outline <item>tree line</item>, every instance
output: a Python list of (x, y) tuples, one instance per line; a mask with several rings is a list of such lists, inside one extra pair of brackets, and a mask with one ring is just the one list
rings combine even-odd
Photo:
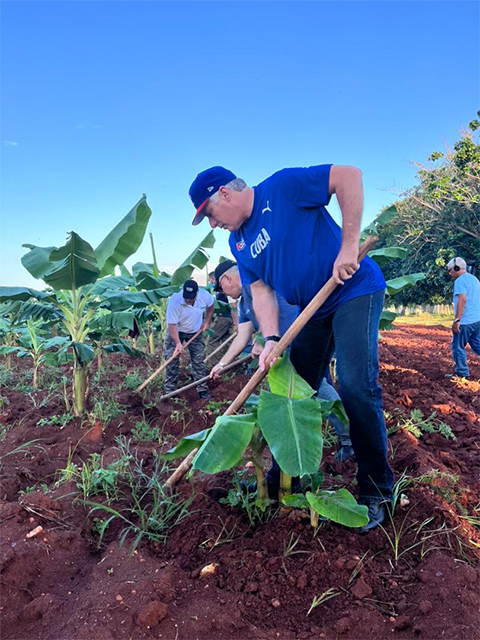
[(409, 251), (402, 261), (392, 261), (383, 267), (386, 279), (395, 278), (413, 272), (423, 272), (427, 277), (413, 287), (405, 289), (396, 296), (395, 303), (402, 305), (451, 302), (452, 287), (445, 268), (450, 258), (462, 256), (478, 278), (480, 267), (480, 146), (477, 133), (480, 128), (480, 120), (474, 118), (452, 147), (444, 152), (434, 151), (428, 158), (428, 167), (417, 163), (417, 185), (403, 193), (396, 203), (397, 215), (379, 229), (380, 247), (399, 246)]

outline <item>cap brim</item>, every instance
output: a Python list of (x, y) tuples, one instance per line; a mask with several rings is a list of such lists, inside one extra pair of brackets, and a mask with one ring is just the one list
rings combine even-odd
[(208, 197), (197, 209), (193, 220), (192, 223), (193, 226), (196, 226), (202, 222), (205, 217), (205, 215), (202, 211), (206, 205), (209, 199)]

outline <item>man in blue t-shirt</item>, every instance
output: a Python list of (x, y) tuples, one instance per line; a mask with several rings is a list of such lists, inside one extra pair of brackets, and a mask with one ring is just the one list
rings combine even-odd
[[(216, 290), (224, 291), (227, 295), (238, 300), (238, 328), (237, 335), (226, 353), (218, 364), (211, 369), (210, 376), (215, 379), (220, 376), (224, 367), (234, 361), (237, 356), (251, 343), (252, 333), (259, 331), (259, 325), (254, 311), (250, 285), (242, 285), (237, 264), (231, 260), (226, 260), (217, 266), (215, 270)], [(327, 417), (335, 431), (339, 441), (339, 449), (335, 456), (336, 460), (344, 462), (354, 455), (348, 427), (333, 413)], [(282, 298), (276, 294), (279, 313), (279, 334), (283, 335), (298, 316), (298, 307), (289, 304)], [(334, 387), (324, 378), (321, 382), (318, 391), (318, 397), (323, 400), (334, 401), (340, 399)], [(277, 463), (273, 459), (273, 467), (267, 474), (267, 481), (272, 485), (268, 491), (273, 495), (278, 495), (280, 476), (280, 470)], [(252, 348), (254, 356), (258, 357), (262, 349), (257, 341)]]
[[(334, 349), (336, 353), (340, 394), (350, 421), (350, 433), (358, 466), (357, 476), (360, 492), (360, 501), (368, 506), (370, 521), (365, 530), (376, 527), (387, 518), (387, 503), (392, 496), (393, 475), (387, 461), (387, 440), (382, 408), (381, 388), (378, 382), (378, 330), (386, 283), (378, 266), (367, 257), (358, 265), (358, 247), (363, 207), (363, 187), (361, 170), (348, 166), (322, 165), (281, 170), (252, 188), (224, 167), (213, 167), (199, 174), (190, 187), (189, 195), (196, 209), (194, 226), (207, 217), (212, 227), (230, 230), (230, 248), (239, 265), (242, 284), (250, 284), (255, 312), (266, 341), (259, 363), (262, 369), (279, 336), (278, 313), (274, 290), (289, 303), (304, 309), (332, 275), (339, 286), (302, 330), (292, 344), (291, 359), (298, 373), (315, 389), (324, 376)], [(335, 223), (325, 207), (335, 193), (342, 213), (342, 229)]]
[(455, 374), (447, 374), (447, 378), (456, 375), (467, 378), (470, 374), (467, 361), (466, 347), (468, 343), (476, 355), (480, 356), (480, 283), (478, 279), (467, 271), (466, 261), (459, 256), (449, 261), (447, 268), (448, 274), (454, 282), (454, 320), (452, 324), (452, 353), (455, 365)]

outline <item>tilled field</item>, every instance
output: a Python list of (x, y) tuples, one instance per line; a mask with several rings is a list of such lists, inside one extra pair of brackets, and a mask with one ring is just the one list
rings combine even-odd
[[(135, 423), (144, 418), (162, 434), (162, 447), (169, 448), (179, 437), (211, 425), (215, 417), (192, 392), (187, 393), (188, 406), (173, 404), (146, 407), (127, 390), (117, 396), (128, 412), (104, 425), (82, 424), (77, 418), (64, 426), (41, 423), (64, 411), (61, 392), (48, 398), (45, 391), (32, 396), (2, 387), (4, 439), (1, 443), (0, 516), (2, 539), (0, 584), (3, 640), (129, 640), (160, 637), (168, 640), (319, 639), (373, 640), (390, 638), (468, 640), (478, 638), (480, 528), (479, 455), (480, 364), (472, 362), (472, 380), (457, 381), (444, 378), (451, 369), (448, 328), (402, 326), (381, 336), (381, 377), (388, 428), (396, 429), (418, 409), (425, 419), (433, 414), (454, 431), (455, 441), (440, 434), (423, 432), (419, 438), (404, 426), (390, 436), (389, 456), (397, 479), (405, 473), (411, 481), (402, 491), (405, 495), (390, 524), (365, 536), (333, 524), (323, 524), (314, 535), (305, 514), (293, 509), (253, 528), (239, 511), (217, 502), (229, 486), (229, 473), (214, 477), (196, 476), (179, 487), (182, 494), (196, 493), (187, 518), (171, 531), (165, 544), (142, 541), (132, 554), (132, 536), (120, 545), (121, 522), (110, 524), (100, 545), (94, 517), (81, 502), (74, 480), (55, 486), (59, 470), (86, 460), (91, 453), (98, 453), (105, 465), (116, 458), (115, 436), (130, 436)], [(322, 466), (326, 473), (337, 476), (355, 493), (353, 461), (342, 465), (326, 454)], [(247, 378), (239, 376), (212, 388), (213, 401), (232, 400)], [(100, 383), (112, 388), (121, 381), (132, 362), (119, 359), (126, 371), (106, 372)], [(153, 444), (136, 445), (146, 471), (154, 466)], [(42, 439), (30, 454), (4, 455), (24, 442)], [(309, 612), (314, 598), (324, 595), (324, 600)], [(39, 525), (44, 531), (33, 537), (26, 536)], [(200, 571), (208, 565), (213, 565), (205, 577)]]

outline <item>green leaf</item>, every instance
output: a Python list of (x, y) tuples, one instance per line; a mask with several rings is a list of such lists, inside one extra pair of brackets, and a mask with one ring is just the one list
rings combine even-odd
[(32, 276), (37, 279), (41, 278), (42, 280), (46, 273), (52, 269), (52, 264), (50, 257), (51, 252), (58, 248), (53, 246), (49, 247), (40, 247), (30, 244), (22, 244), (23, 247), (30, 249), (28, 253), (21, 257), (21, 261), (23, 265)]
[(306, 498), (311, 508), (322, 516), (348, 527), (361, 527), (367, 524), (369, 520), (368, 515), (368, 507), (358, 504), (352, 494), (346, 489), (340, 489), (336, 491), (330, 491), (322, 490), (316, 495), (310, 492), (306, 492)]
[(132, 357), (144, 357), (149, 355), (145, 352), (131, 346), (128, 342), (119, 339), (119, 342), (112, 344), (103, 346), (103, 350), (108, 353), (123, 353), (128, 355)]
[(181, 286), (192, 275), (194, 268), (203, 269), (208, 262), (209, 256), (205, 249), (214, 248), (215, 240), (213, 229), (201, 242), (191, 254), (186, 259), (174, 273), (171, 281), (173, 285)]
[(90, 346), (83, 343), (75, 342), (77, 341), (72, 341), (71, 344), (75, 352), (76, 357), (78, 361), (82, 366), (92, 361), (94, 357), (94, 349)]
[(182, 438), (175, 447), (174, 447), (161, 456), (162, 459), (171, 460), (182, 457), (185, 457), (193, 450), (200, 447), (212, 430), (212, 428), (209, 428)]
[(70, 232), (68, 240), (66, 244), (58, 249), (53, 250), (50, 255), (50, 260), (52, 264), (52, 268), (41, 277), (49, 285), (56, 290), (79, 288), (84, 285), (92, 283), (96, 281), (99, 274), (99, 270), (92, 247), (89, 243), (85, 241), (75, 232)]
[(259, 400), (259, 396), (255, 394), (251, 394), (247, 400), (246, 401), (244, 406), (254, 408), (252, 409), (256, 409), (258, 408)]
[(380, 267), (384, 267), (387, 264), (394, 259), (403, 259), (407, 256), (408, 250), (400, 247), (384, 247), (384, 248), (373, 250), (368, 253), (369, 257), (373, 259)]
[(426, 275), (423, 273), (415, 273), (388, 280), (386, 283), (387, 294), (391, 296), (403, 290), (404, 288), (414, 286), (418, 282), (425, 279)]
[(305, 509), (309, 509), (309, 504), (306, 498), (303, 494), (292, 494), (290, 495), (285, 495), (282, 499), (282, 503), (288, 507), (292, 507)]
[(321, 430), (321, 409), (320, 404), (316, 399), (310, 398), (293, 399), (266, 392), (261, 390), (258, 414), (259, 425), (272, 453), (283, 472), (291, 476), (303, 475), (317, 471), (322, 458), (323, 440)]
[(113, 329), (116, 331), (120, 331), (125, 329), (130, 331), (134, 329), (135, 314), (131, 311), (126, 312), (121, 312), (105, 313), (107, 315), (99, 316), (92, 321), (89, 325), (89, 328), (92, 332), (97, 330), (104, 331), (109, 329)]
[(89, 293), (94, 296), (101, 296), (108, 292), (117, 292), (127, 290), (128, 287), (135, 286), (135, 281), (133, 277), (129, 276), (110, 276), (97, 281), (91, 289)]
[(376, 235), (380, 227), (390, 222), (397, 214), (397, 209), (395, 205), (391, 205), (378, 215), (373, 222), (364, 229), (361, 233), (361, 240), (365, 239), (369, 235)]
[(14, 346), (10, 346), (0, 345), (0, 355), (9, 355), (18, 351), (23, 350), (23, 347)]
[(268, 374), (268, 380), (271, 391), (275, 394), (291, 398), (310, 398), (315, 394), (315, 390), (297, 373), (287, 354), (277, 361), (270, 370)]
[(345, 411), (345, 409), (341, 400), (330, 401), (326, 401), (321, 399), (317, 399), (320, 404), (322, 413), (322, 417), (326, 418), (332, 413), (337, 417), (345, 424), (349, 424), (349, 419)]
[(43, 349), (46, 350), (63, 347), (71, 342), (70, 338), (58, 336), (46, 339), (43, 345)]
[(238, 415), (219, 416), (205, 442), (196, 455), (193, 461), (193, 467), (209, 474), (214, 474), (229, 469), (235, 465), (242, 456), (252, 437), (256, 419), (250, 414)]
[(59, 320), (64, 317), (63, 313), (56, 307), (50, 304), (43, 302), (18, 302), (13, 302), (5, 312), (10, 314), (11, 312), (12, 322), (23, 322), (31, 319), (34, 321), (54, 322)]
[(397, 314), (393, 312), (386, 310), (382, 310), (379, 327), (380, 330), (390, 330), (394, 328), (393, 322), (397, 316)]
[(0, 286), (0, 302), (13, 301), (26, 301), (32, 298), (39, 300), (50, 298), (50, 295), (30, 288), (25, 287), (5, 286)]
[(128, 258), (135, 253), (142, 243), (150, 217), (152, 212), (146, 201), (146, 197), (144, 195), (139, 201), (105, 238), (95, 250), (95, 253), (100, 270), (100, 277), (113, 274), (114, 270), (117, 265), (123, 265)]
[(174, 293), (178, 291), (178, 287), (166, 287), (161, 289), (141, 292), (123, 292), (119, 294), (105, 294), (103, 304), (100, 306), (108, 308), (113, 311), (119, 311), (128, 309), (132, 307), (137, 308), (141, 308), (153, 304), (159, 304), (164, 299), (169, 297)]

